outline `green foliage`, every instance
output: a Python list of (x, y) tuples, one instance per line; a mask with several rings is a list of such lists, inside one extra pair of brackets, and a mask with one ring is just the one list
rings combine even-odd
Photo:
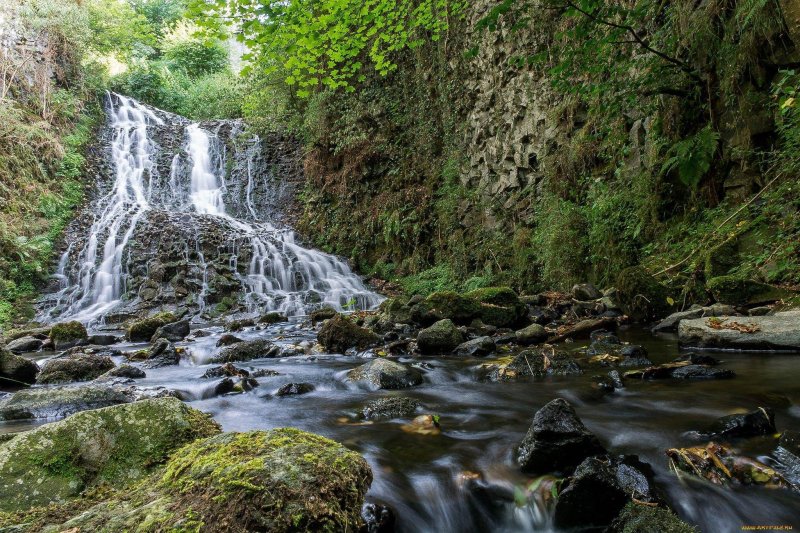
[(435, 42), (446, 36), (450, 18), (458, 14), (466, 4), (461, 0), (321, 0), (311, 4), (301, 0), (193, 0), (192, 11), (206, 27), (219, 29), (223, 20), (235, 20), (240, 32), (240, 39), (251, 51), (252, 67), (267, 73), (282, 71), (285, 84), (296, 88), (299, 96), (308, 98), (317, 87), (353, 89), (353, 84), (366, 81), (365, 67), (368, 63), (383, 76), (398, 68), (393, 56), (402, 50), (418, 48), (428, 37)]
[(460, 289), (459, 284), (454, 275), (451, 268), (445, 264), (440, 264), (414, 275), (410, 275), (399, 279), (398, 281), (406, 294), (417, 294), (426, 296), (435, 292), (450, 291), (454, 291)]
[(661, 167), (662, 174), (676, 169), (680, 180), (684, 185), (694, 190), (709, 170), (714, 159), (720, 135), (708, 124), (694, 135), (684, 140), (679, 141), (672, 145), (668, 153), (668, 157)]

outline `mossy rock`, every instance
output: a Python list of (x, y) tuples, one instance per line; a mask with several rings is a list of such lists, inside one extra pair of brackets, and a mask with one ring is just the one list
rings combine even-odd
[(417, 344), (421, 353), (426, 354), (447, 354), (451, 352), (460, 344), (464, 341), (463, 335), (449, 318), (437, 322), (427, 328), (420, 330), (417, 337)]
[(0, 400), (0, 421), (62, 418), (78, 412), (101, 408), (130, 402), (132, 400), (123, 391), (107, 386), (86, 385), (82, 386), (39, 387), (21, 390), (6, 398)]
[(12, 353), (4, 348), (0, 348), (0, 386), (9, 387), (16, 387), (27, 384), (33, 384), (40, 370), (37, 364), (23, 357)]
[(791, 294), (787, 291), (737, 275), (726, 275), (710, 279), (707, 283), (707, 287), (717, 302), (738, 305), (752, 305), (780, 300)]
[(484, 324), (500, 327), (514, 327), (522, 324), (527, 314), (527, 307), (520, 299), (516, 292), (507, 287), (486, 287), (469, 292), (464, 296), (479, 304), (478, 316)]
[(412, 320), (425, 325), (444, 319), (448, 319), (458, 324), (469, 324), (480, 312), (480, 305), (473, 300), (452, 291), (433, 292), (424, 300), (415, 305), (412, 310)]
[(272, 324), (284, 322), (288, 322), (288, 318), (280, 313), (276, 312), (271, 312), (263, 315), (259, 318), (258, 323), (261, 324)]
[(697, 529), (683, 521), (668, 509), (629, 502), (611, 525), (608, 531), (612, 533), (697, 533)]
[(61, 502), (79, 495), (88, 488), (102, 484), (119, 487), (126, 486), (150, 473), (155, 466), (164, 462), (172, 451), (198, 438), (210, 436), (219, 432), (219, 426), (207, 415), (189, 407), (179, 400), (172, 398), (148, 400), (79, 413), (59, 422), (51, 423), (21, 434), (0, 446), (0, 511), (15, 511), (35, 506)]
[(674, 303), (670, 303), (668, 289), (660, 283), (640, 265), (622, 270), (616, 279), (617, 298), (622, 311), (634, 321), (641, 322), (648, 322), (668, 315), (675, 310)]
[(172, 312), (161, 312), (146, 318), (133, 322), (127, 330), (127, 337), (132, 342), (149, 342), (157, 330), (164, 325), (177, 321), (177, 317)]
[(88, 334), (84, 325), (77, 321), (68, 322), (55, 324), (50, 330), (49, 337), (53, 341), (55, 349), (61, 350), (76, 346), (86, 342), (88, 338)]
[(44, 384), (53, 384), (86, 381), (92, 380), (102, 375), (116, 366), (110, 357), (80, 353), (77, 353), (51, 359), (44, 364), (37, 378), (37, 383)]
[(381, 337), (369, 330), (356, 325), (353, 321), (343, 315), (337, 314), (336, 316), (326, 321), (323, 325), (318, 334), (318, 340), (323, 347), (328, 351), (334, 353), (343, 353), (350, 348), (355, 348), (361, 350), (368, 348), (375, 345), (381, 341)]
[(333, 318), (339, 314), (335, 309), (329, 306), (325, 306), (315, 310), (310, 313), (310, 318), (313, 324), (316, 324), (325, 320), (328, 320)]
[(727, 240), (708, 251), (705, 255), (703, 263), (703, 270), (706, 281), (716, 277), (726, 275), (732, 270), (740, 265), (741, 259), (738, 249), (738, 243), (736, 237), (730, 237)]
[(413, 322), (411, 307), (410, 307), (399, 298), (388, 298), (381, 303), (379, 309), (381, 313), (382, 319), (391, 324), (399, 323), (402, 324), (408, 324)]
[(244, 433), (225, 433), (189, 444), (175, 453), (161, 474), (155, 474), (131, 492), (89, 508), (53, 529), (59, 531), (78, 527), (80, 531), (131, 531), (150, 532), (173, 531), (259, 531), (282, 532), (313, 531), (355, 531), (360, 521), (360, 512), (364, 496), (372, 481), (372, 470), (360, 455), (329, 439), (292, 428)]

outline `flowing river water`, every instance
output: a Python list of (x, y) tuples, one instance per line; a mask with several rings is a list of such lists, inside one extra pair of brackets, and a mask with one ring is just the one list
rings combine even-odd
[[(277, 310), (290, 315), (290, 322), (236, 333), (243, 340), (262, 338), (284, 345), (312, 344), (317, 337), (304, 315), (321, 304), (342, 308), (372, 308), (381, 301), (339, 258), (298, 244), (291, 229), (268, 217), (262, 206), (277, 189), (264, 186), (254, 158), (255, 142), (248, 141), (232, 156), (222, 141), (222, 125), (197, 124), (144, 106), (115, 94), (109, 98), (108, 156), (112, 166), (112, 179), (98, 185), (93, 217), (83, 238), (70, 244), (61, 258), (56, 277), (61, 287), (43, 302), (42, 321), (78, 319), (90, 325), (90, 330), (113, 333), (115, 326), (105, 323), (110, 312), (144, 301), (143, 289), (131, 298), (132, 263), (139, 259), (128, 248), (158, 211), (161, 220), (178, 221), (188, 230), (178, 238), (196, 281), (186, 302), (195, 316), (192, 329), (206, 332), (179, 343), (189, 354), (178, 366), (150, 369), (137, 386), (171, 388), (194, 407), (212, 414), (227, 432), (293, 426), (330, 437), (363, 454), (373, 468), (374, 480), (367, 499), (393, 508), (399, 531), (551, 531), (550, 516), (545, 509), (519, 495), (532, 480), (517, 469), (513, 456), (537, 409), (556, 397), (566, 398), (612, 454), (636, 454), (652, 465), (672, 507), (681, 517), (708, 532), (740, 531), (743, 526), (771, 524), (800, 526), (800, 496), (793, 492), (752, 487), (723, 488), (675, 475), (668, 467), (666, 448), (698, 444), (687, 432), (705, 429), (717, 417), (766, 405), (775, 409), (777, 430), (800, 429), (800, 355), (729, 352), (720, 355), (724, 366), (737, 372), (735, 380), (628, 382), (626, 388), (602, 396), (592, 386), (592, 369), (581, 376), (549, 378), (537, 381), (496, 383), (480, 379), (480, 366), (497, 358), (404, 357), (400, 360), (424, 372), (423, 384), (403, 391), (372, 391), (344, 380), (345, 372), (365, 362), (365, 356), (317, 353), (239, 363), (243, 368), (270, 369), (279, 374), (258, 378), (260, 386), (244, 394), (214, 395), (216, 380), (202, 379), (223, 328), (205, 313), (215, 293), (210, 279), (229, 267), (247, 311)], [(409, 419), (364, 421), (357, 415), (368, 401), (385, 395), (411, 396), (423, 405), (419, 412), (440, 415), (441, 434), (425, 435), (403, 430)], [(653, 363), (669, 362), (679, 354), (677, 339), (636, 329), (621, 330), (620, 338), (645, 346)], [(745, 454), (773, 464), (774, 437), (761, 437), (734, 443)], [(274, 394), (283, 384), (309, 382), (315, 389), (307, 394), (283, 397)], [(226, 236), (211, 247), (203, 238), (212, 227)], [(0, 432), (18, 431), (30, 426), (0, 422)], [(130, 352), (146, 346), (121, 342), (111, 347)], [(180, 142), (167, 150), (170, 131)], [(49, 356), (29, 354), (41, 360)]]

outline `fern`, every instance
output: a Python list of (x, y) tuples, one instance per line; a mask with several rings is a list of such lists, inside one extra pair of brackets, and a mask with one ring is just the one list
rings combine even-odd
[(679, 179), (688, 188), (695, 190), (702, 179), (710, 169), (719, 142), (719, 133), (715, 131), (708, 125), (693, 136), (684, 140), (680, 141), (673, 145), (669, 152), (669, 156), (662, 166), (661, 173), (667, 173), (677, 169)]

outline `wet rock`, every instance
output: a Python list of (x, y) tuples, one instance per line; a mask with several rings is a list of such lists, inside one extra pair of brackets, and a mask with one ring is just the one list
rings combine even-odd
[(545, 341), (549, 336), (549, 334), (542, 325), (540, 325), (535, 323), (515, 332), (516, 342), (522, 345), (527, 345), (538, 344)]
[(678, 363), (682, 362), (697, 365), (717, 366), (720, 362), (720, 361), (713, 357), (708, 355), (691, 352), (680, 356), (673, 361), (674, 362)]
[(541, 348), (534, 350), (527, 350), (519, 353), (508, 361), (486, 365), (488, 372), (487, 379), (491, 381), (513, 381), (521, 378), (532, 377), (540, 378), (552, 375), (564, 376), (569, 375), (579, 375), (584, 372), (569, 354), (548, 348)]
[(402, 389), (421, 384), (422, 382), (422, 375), (419, 370), (386, 359), (378, 358), (351, 370), (346, 374), (349, 381), (362, 382), (374, 389)]
[(255, 319), (250, 318), (245, 319), (240, 319), (231, 321), (225, 324), (225, 330), (232, 332), (238, 332), (248, 327), (252, 327), (256, 325)]
[(276, 396), (283, 397), (283, 396), (300, 395), (309, 393), (314, 391), (315, 389), (314, 385), (310, 383), (289, 383), (280, 387), (276, 393)]
[(50, 330), (49, 338), (53, 343), (55, 350), (62, 350), (87, 343), (88, 335), (86, 329), (80, 322), (74, 321), (68, 322), (55, 324)]
[(313, 324), (315, 325), (320, 322), (331, 319), (338, 315), (337, 311), (331, 307), (322, 307), (311, 312), (309, 316)]
[(783, 477), (788, 481), (796, 488), (800, 488), (800, 431), (787, 430), (783, 432), (780, 438), (778, 446), (774, 453), (775, 458), (779, 461), (776, 466), (780, 471)]
[(270, 369), (251, 369), (249, 376), (255, 378), (264, 377), (272, 377), (282, 375), (278, 372)]
[(157, 329), (150, 340), (151, 343), (155, 342), (159, 339), (165, 339), (171, 342), (176, 342), (184, 340), (190, 334), (190, 325), (188, 319), (179, 321), (163, 325)]
[(173, 457), (145, 483), (141, 483), (119, 497), (83, 510), (68, 522), (52, 529), (60, 531), (75, 527), (83, 531), (133, 531), (153, 522), (166, 530), (185, 528), (189, 516), (192, 524), (213, 524), (216, 531), (351, 531), (359, 521), (364, 496), (372, 480), (371, 468), (360, 455), (331, 440), (292, 428), (244, 433), (226, 433), (194, 441)]
[(413, 415), (420, 406), (420, 403), (416, 400), (411, 398), (400, 396), (391, 396), (370, 401), (362, 410), (362, 416), (366, 419), (407, 417)]
[(189, 407), (177, 399), (169, 398), (144, 401), (75, 414), (65, 420), (48, 424), (20, 434), (0, 448), (0, 511), (13, 511), (63, 502), (78, 496), (87, 489), (100, 485), (123, 487), (145, 476), (157, 465), (166, 460), (170, 452), (200, 437), (206, 437), (219, 432), (219, 426), (207, 415)]
[(226, 363), (226, 364), (208, 369), (204, 373), (201, 377), (201, 379), (205, 379), (223, 377), (246, 377), (250, 375), (248, 371), (237, 367), (230, 363)]
[(735, 373), (731, 370), (715, 368), (707, 365), (691, 364), (687, 361), (662, 364), (625, 372), (624, 377), (628, 379), (654, 380), (661, 379), (729, 379), (735, 377)]
[(258, 319), (258, 324), (273, 324), (283, 322), (287, 322), (288, 318), (284, 315), (277, 312), (271, 312), (263, 315)]
[(607, 533), (698, 533), (695, 528), (684, 522), (668, 509), (634, 502), (629, 502), (608, 529)]
[(617, 323), (616, 319), (611, 317), (601, 317), (582, 320), (574, 324), (569, 324), (559, 327), (555, 335), (551, 336), (548, 340), (549, 343), (559, 342), (568, 339), (582, 339), (589, 338), (592, 332), (599, 330), (603, 330), (615, 327)]
[(673, 311), (673, 307), (667, 299), (669, 295), (667, 289), (641, 266), (636, 266), (625, 269), (618, 275), (615, 285), (617, 292), (617, 300), (623, 312), (633, 320), (637, 322), (646, 322), (667, 316)]
[(229, 377), (224, 377), (221, 381), (217, 383), (214, 387), (213, 395), (218, 396), (230, 393), (234, 391), (235, 384), (233, 380)]
[(788, 291), (736, 275), (725, 275), (712, 278), (707, 281), (706, 286), (717, 302), (736, 305), (753, 305), (774, 302), (791, 295)]
[(122, 364), (110, 370), (98, 378), (98, 380), (103, 380), (111, 378), (141, 379), (146, 377), (145, 371), (137, 367), (127, 364)]
[(528, 309), (513, 290), (507, 287), (488, 287), (469, 292), (464, 296), (475, 301), (480, 305), (478, 317), (486, 324), (502, 328), (520, 326), (527, 316)]
[(363, 525), (359, 528), (359, 533), (394, 533), (396, 520), (393, 512), (388, 506), (374, 503), (365, 503), (362, 508), (361, 515)]
[(14, 340), (13, 340), (6, 345), (6, 350), (16, 353), (32, 352), (41, 350), (45, 340), (30, 336), (25, 336)]
[(464, 296), (452, 291), (441, 291), (432, 293), (424, 300), (412, 306), (411, 311), (411, 317), (414, 322), (427, 326), (442, 320), (449, 320), (457, 324), (467, 325), (475, 318), (479, 316), (480, 305), (468, 295)]
[(425, 414), (417, 416), (409, 424), (404, 424), (401, 428), (404, 432), (422, 435), (439, 435), (441, 432), (440, 420), (438, 415)]
[(791, 488), (791, 484), (777, 471), (755, 459), (737, 454), (730, 448), (710, 441), (707, 445), (687, 448), (677, 448), (669, 449), (666, 453), (673, 467), (691, 475), (697, 476), (719, 485), (739, 484), (744, 485), (759, 485), (771, 488)]
[(105, 346), (109, 346), (115, 344), (120, 341), (120, 338), (115, 335), (101, 334), (98, 334), (89, 336), (88, 341), (88, 345)]
[(21, 420), (47, 418), (58, 418), (82, 411), (90, 410), (130, 402), (132, 398), (122, 391), (110, 387), (89, 385), (78, 387), (35, 388), (20, 391), (0, 401), (0, 420)]
[(450, 319), (443, 319), (424, 329), (420, 330), (417, 336), (417, 345), (420, 352), (424, 354), (444, 354), (449, 353), (463, 342), (463, 335)]
[(381, 343), (381, 337), (371, 331), (357, 325), (350, 319), (342, 315), (338, 314), (325, 322), (320, 330), (318, 334), (318, 341), (328, 352), (335, 353), (343, 353), (350, 348), (355, 348), (359, 350), (363, 350)]
[(580, 301), (591, 301), (600, 299), (603, 295), (593, 284), (589, 283), (575, 284), (571, 290), (571, 294), (574, 299)]
[(800, 310), (778, 312), (773, 315), (743, 318), (724, 316), (716, 318), (706, 318), (680, 321), (679, 338), (682, 345), (709, 348), (720, 348), (770, 350), (800, 350)]
[(139, 320), (133, 322), (128, 329), (126, 335), (131, 342), (148, 342), (159, 328), (165, 325), (176, 321), (176, 316), (172, 313), (166, 312), (162, 312), (146, 318)]
[(482, 336), (462, 343), (455, 348), (454, 353), (459, 356), (474, 357), (484, 357), (492, 353), (496, 350), (496, 345), (492, 338), (487, 336)]
[(160, 339), (149, 349), (146, 361), (142, 364), (146, 368), (158, 368), (176, 365), (180, 363), (180, 355), (174, 345), (164, 338)]
[(34, 383), (40, 370), (36, 363), (13, 353), (3, 348), (0, 348), (0, 385), (6, 387), (16, 387)]
[(276, 345), (269, 341), (260, 339), (249, 341), (244, 341), (225, 347), (216, 355), (212, 358), (210, 362), (215, 363), (223, 363), (241, 361), (247, 361), (262, 358), (272, 358), (280, 355), (280, 348)]
[(577, 468), (559, 494), (554, 511), (554, 524), (561, 529), (580, 529), (601, 528), (610, 524), (633, 498), (640, 502), (654, 504), (658, 501), (653, 484), (653, 474), (651, 468), (634, 456), (606, 457), (587, 457)]
[(607, 375), (611, 380), (615, 389), (620, 389), (624, 388), (624, 383), (621, 376), (617, 370), (611, 370)]
[[(773, 308), (769, 306), (759, 306), (761, 307), (756, 307), (748, 310), (747, 313), (750, 316), (765, 316), (771, 314), (773, 310)], [(724, 313), (727, 314), (733, 314), (731, 313)]]
[(243, 340), (231, 334), (225, 334), (221, 335), (216, 344), (216, 348), (217, 347), (229, 346), (240, 342)]
[(554, 310), (550, 308), (534, 308), (530, 310), (528, 316), (529, 320), (535, 324), (544, 325), (548, 324), (559, 318), (558, 313)]
[(760, 407), (751, 413), (729, 415), (719, 418), (714, 423), (703, 435), (708, 438), (721, 439), (748, 437), (773, 434), (777, 432), (774, 420), (774, 411), (769, 408)]
[(713, 317), (729, 315), (735, 315), (736, 311), (732, 306), (723, 304), (715, 304), (707, 307), (694, 306), (688, 310), (674, 313), (670, 315), (652, 328), (652, 332), (676, 331), (681, 320), (689, 320), (704, 317)]
[(106, 357), (78, 353), (50, 359), (44, 364), (37, 378), (37, 384), (54, 384), (85, 381), (93, 380), (116, 366), (109, 357)]
[(578, 417), (571, 405), (564, 399), (559, 398), (550, 402), (537, 411), (530, 427), (518, 450), (517, 463), (523, 471), (533, 473), (569, 472), (588, 457), (605, 454), (605, 450), (595, 435), (589, 431)]
[(381, 313), (383, 320), (389, 324), (409, 324), (413, 323), (411, 307), (407, 305), (407, 303), (398, 298), (388, 298), (381, 303), (379, 309)]

